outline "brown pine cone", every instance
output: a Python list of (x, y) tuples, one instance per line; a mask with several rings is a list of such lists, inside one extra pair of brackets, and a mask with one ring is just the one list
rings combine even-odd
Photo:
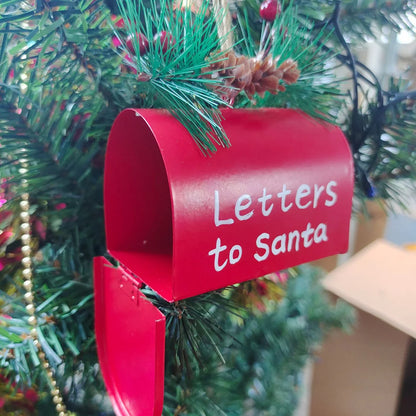
[(284, 82), (289, 85), (295, 83), (298, 79), (300, 75), (300, 71), (297, 66), (297, 62), (289, 58), (281, 64), (278, 68), (278, 70), (282, 71), (282, 77), (281, 77)]
[(280, 73), (276, 69), (276, 59), (273, 59), (271, 55), (267, 55), (263, 60), (259, 60), (259, 58), (251, 58), (252, 70), (252, 79), (251, 84), (246, 87), (245, 92), (251, 100), (256, 92), (260, 97), (264, 97), (265, 92), (268, 91), (275, 95), (280, 89)]
[(224, 87), (216, 83), (214, 88), (217, 93), (225, 100), (229, 102), (233, 102), (235, 98), (251, 81), (252, 74), (248, 57), (242, 56), (238, 56), (232, 51), (224, 55), (224, 58), (211, 64), (207, 67), (202, 69), (201, 76), (204, 78), (220, 81), (222, 80)]
[(232, 104), (235, 98), (243, 89), (251, 100), (256, 93), (263, 98), (266, 91), (276, 95), (279, 91), (284, 91), (285, 87), (280, 83), (292, 84), (299, 78), (300, 72), (297, 67), (297, 62), (291, 59), (287, 59), (280, 66), (276, 68), (276, 63), (277, 59), (273, 59), (271, 55), (266, 56), (264, 59), (252, 58), (242, 55), (238, 56), (232, 51), (224, 55), (224, 59), (214, 62), (207, 67), (202, 69), (202, 77), (219, 81), (223, 80), (223, 87), (217, 84), (214, 87), (215, 91), (225, 100)]

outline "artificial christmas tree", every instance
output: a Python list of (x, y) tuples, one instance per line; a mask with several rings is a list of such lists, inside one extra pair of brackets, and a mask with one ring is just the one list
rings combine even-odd
[[(403, 81), (393, 80), (389, 88), (384, 90), (377, 79), (351, 52), (352, 44), (375, 34), (376, 27), (409, 28), (415, 6), (414, 1), (346, 2), (284, 2), (262, 7), (251, 1), (229, 5), (230, 15), (206, 2), (189, 4), (176, 2), (80, 0), (18, 1), (10, 0), (1, 4), (0, 33), (0, 122), (1, 286), (2, 290), (0, 332), (1, 367), (8, 379), (37, 388), (39, 393), (52, 391), (53, 401), (40, 393), (39, 414), (111, 414), (97, 363), (93, 318), (92, 257), (106, 255), (102, 196), (103, 158), (110, 129), (119, 112), (126, 108), (161, 108), (169, 110), (196, 141), (184, 143), (177, 137), (171, 137), (177, 147), (190, 146), (214, 160), (219, 152), (233, 145), (222, 126), (221, 107), (291, 107), (341, 126), (348, 139), (354, 159), (357, 196), (384, 198), (389, 208), (392, 202), (404, 202), (403, 195), (397, 191), (396, 180), (415, 177), (414, 129), (415, 125), (414, 92), (408, 90)], [(295, 407), (300, 370), (326, 330), (351, 322), (351, 311), (341, 303), (333, 308), (325, 301), (314, 271), (303, 267), (283, 273), (169, 304), (148, 286), (140, 290), (166, 318), (166, 346), (164, 414), (291, 415)], [(335, 78), (334, 69), (338, 64), (351, 71), (351, 84)], [(360, 88), (365, 85), (376, 93), (360, 96)], [(232, 32), (227, 27), (227, 21), (232, 20)]]

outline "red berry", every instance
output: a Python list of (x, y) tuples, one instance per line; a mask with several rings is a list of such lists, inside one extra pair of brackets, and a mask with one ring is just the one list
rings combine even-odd
[(263, 19), (270, 22), (274, 21), (276, 17), (276, 15), (280, 15), (281, 11), (281, 5), (279, 1), (277, 0), (265, 0), (261, 3), (259, 13), (262, 19)]
[(174, 45), (176, 43), (174, 38), (173, 38), (172, 34), (169, 34), (165, 31), (161, 31), (154, 36), (153, 40), (156, 46), (157, 42), (159, 42), (162, 48), (162, 53), (166, 53), (169, 47)]
[(133, 36), (129, 35), (126, 41), (126, 45), (128, 50), (133, 54), (135, 54), (135, 50), (134, 50), (132, 37)]
[(36, 403), (39, 399), (39, 397), (36, 391), (32, 388), (29, 389), (24, 392), (24, 394), (25, 398), (30, 401), (34, 403)]
[(10, 229), (3, 231), (0, 235), (0, 246), (1, 246), (8, 242), (7, 241), (13, 237), (13, 231)]
[(147, 53), (149, 49), (149, 42), (145, 35), (141, 34), (139, 34), (139, 49), (140, 55), (143, 55)]
[[(146, 54), (148, 52), (149, 48), (149, 44), (148, 40), (145, 35), (144, 35), (140, 33), (136, 33), (137, 39), (138, 37), (139, 47), (139, 52), (141, 56)], [(127, 38), (126, 43), (126, 45), (130, 52), (134, 55), (135, 55), (135, 51), (133, 41), (133, 36), (131, 35)]]

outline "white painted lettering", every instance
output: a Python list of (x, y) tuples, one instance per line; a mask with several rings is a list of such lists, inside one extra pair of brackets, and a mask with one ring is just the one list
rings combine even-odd
[(272, 211), (274, 204), (272, 203), (268, 206), (270, 207), (266, 207), (266, 202), (270, 199), (272, 198), (272, 194), (266, 194), (266, 188), (263, 188), (263, 192), (262, 196), (257, 200), (261, 203), (262, 212), (263, 216), (269, 216)]
[(323, 241), (328, 241), (327, 232), (327, 228), (326, 224), (320, 223), (317, 227), (314, 233), (314, 237), (313, 238), (315, 243), (320, 243)]
[(241, 214), (241, 210), (242, 211), (249, 208), (252, 202), (250, 195), (246, 194), (245, 194), (241, 196), (240, 196), (237, 201), (235, 205), (235, 215), (238, 220), (242, 221), (247, 220), (252, 217), (253, 213), (253, 210), (245, 214)]
[[(286, 234), (281, 234), (283, 235), (279, 235), (273, 240), (271, 248), (272, 250), (273, 255), (277, 255), (281, 253), (285, 253), (286, 251)], [(278, 248), (277, 244), (280, 243)]]
[(227, 246), (225, 245), (221, 245), (221, 241), (218, 237), (216, 241), (216, 245), (215, 249), (210, 250), (208, 254), (210, 255), (214, 255), (214, 265), (215, 271), (219, 272), (220, 271), (224, 269), (224, 268), (227, 264), (228, 260), (225, 260), (220, 266), (219, 261), (219, 256), (222, 251), (226, 250)]
[(293, 203), (289, 203), (287, 206), (285, 202), (286, 200), (286, 195), (287, 197), (290, 193), (291, 195), (291, 190), (288, 190), (286, 184), (284, 184), (283, 187), (282, 192), (280, 192), (277, 194), (278, 198), (281, 198), (281, 208), (283, 212), (287, 212), (292, 207)]
[(263, 261), (267, 259), (269, 255), (269, 246), (262, 241), (262, 240), (271, 238), (269, 237), (271, 236), (267, 233), (261, 233), (257, 238), (256, 242), (256, 246), (261, 249), (264, 250), (264, 254), (260, 255), (257, 253), (254, 254), (254, 258), (259, 262)]
[(219, 217), (219, 210), (220, 212), (219, 203), (219, 194), (218, 190), (215, 190), (215, 194), (214, 211), (214, 218), (215, 226), (225, 225), (234, 223), (234, 220), (231, 218), (224, 220), (220, 220)]
[(331, 181), (327, 184), (326, 189), (326, 191), (327, 195), (331, 197), (331, 199), (325, 201), (325, 205), (329, 207), (333, 206), (336, 203), (337, 199), (337, 194), (331, 188), (337, 186), (337, 183), (335, 181)]
[(301, 201), (302, 199), (311, 194), (311, 190), (310, 186), (306, 184), (301, 184), (303, 185), (300, 185), (298, 189), (297, 189), (295, 201), (296, 205), (299, 209), (305, 209), (312, 204), (312, 200), (307, 202), (302, 204)]
[(316, 184), (314, 184), (314, 193), (313, 208), (316, 208), (318, 205), (319, 198), (321, 194), (325, 188), (324, 186), (319, 186)]
[(305, 248), (307, 248), (311, 246), (313, 242), (312, 234), (313, 234), (315, 230), (311, 225), (309, 222), (307, 225), (306, 231), (305, 229), (301, 234), (301, 235), (303, 239), (303, 244)]
[[(242, 254), (242, 247), (239, 245), (234, 245), (231, 249), (229, 254), (229, 258), (230, 264), (234, 264), (241, 260)], [(234, 252), (237, 252), (237, 256), (235, 258), (234, 256)]]
[(287, 249), (289, 253), (292, 249), (294, 239), (295, 241), (295, 250), (298, 251), (299, 251), (300, 234), (299, 231), (295, 230), (291, 232), (289, 232)]

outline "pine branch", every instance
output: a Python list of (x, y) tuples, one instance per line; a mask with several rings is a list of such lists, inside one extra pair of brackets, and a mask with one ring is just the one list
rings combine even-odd
[(416, 2), (413, 0), (395, 0), (391, 1), (387, 0), (378, 1), (375, 7), (374, 2), (368, 1), (363, 2), (356, 0), (351, 0), (343, 4), (342, 21), (343, 19), (343, 29), (346, 34), (355, 36), (359, 40), (364, 40), (363, 33), (377, 39), (377, 32), (375, 29), (379, 30), (387, 27), (394, 31), (398, 32), (403, 28), (414, 30), (413, 26), (408, 19), (409, 15), (416, 16)]
[[(296, 406), (300, 383), (299, 374), (311, 352), (330, 328), (350, 329), (354, 321), (353, 309), (341, 301), (332, 308), (323, 294), (323, 289), (317, 283), (318, 276), (317, 271), (304, 267), (291, 272), (292, 276), (284, 285), (285, 297), (266, 313), (259, 314), (245, 310), (243, 319), (236, 320), (230, 315), (220, 316), (222, 327), (226, 329), (223, 339), (222, 352), (226, 364), (219, 363), (214, 351), (204, 357), (204, 368), (189, 379), (170, 377), (166, 378), (164, 415), (199, 414), (197, 415), (223, 414), (229, 416), (237, 416), (261, 413), (288, 416), (292, 414)], [(201, 344), (200, 349), (205, 345)]]
[[(196, 137), (203, 137), (201, 145), (208, 153), (227, 143), (214, 141), (223, 134), (218, 109), (224, 103), (212, 90), (218, 83), (199, 76), (210, 63), (224, 59), (217, 54), (220, 44), (215, 26), (215, 16), (206, 16), (207, 2), (197, 14), (184, 10), (173, 10), (166, 0), (159, 8), (156, 2), (124, 2), (126, 27), (117, 30), (121, 48), (112, 47), (108, 12), (100, 0), (58, 0), (27, 2), (9, 0), (1, 5), (0, 34), (0, 177), (7, 177), (8, 202), (1, 209), (15, 212), (0, 223), (15, 231), (20, 179), (27, 179), (30, 185), (32, 216), (44, 229), (33, 233), (33, 249), (36, 253), (35, 286), (40, 338), (49, 359), (58, 370), (60, 386), (67, 388), (66, 402), (80, 414), (99, 414), (92, 398), (104, 391), (102, 384), (97, 383), (98, 371), (93, 329), (91, 257), (105, 252), (101, 202), (102, 162), (94, 157), (101, 156), (111, 124), (120, 109), (129, 106), (168, 107)], [(296, 278), (278, 288), (287, 295), (267, 304), (266, 313), (231, 303), (238, 291), (234, 288), (172, 304), (165, 302), (148, 289), (145, 293), (167, 317), (167, 359), (165, 414), (246, 416), (251, 413), (289, 415), (293, 409), (299, 384), (297, 375), (316, 344), (330, 328), (349, 325), (352, 312), (342, 304), (332, 309), (326, 302), (314, 276), (303, 267)], [(302, 77), (276, 96), (267, 95), (255, 105), (292, 106), (333, 120), (339, 115), (340, 101), (350, 103), (350, 97), (342, 96), (327, 64), (334, 57), (351, 68), (356, 88), (351, 94), (354, 102), (364, 83), (377, 90), (376, 100), (365, 97), (370, 106), (358, 108), (357, 124), (346, 119), (346, 124), (354, 126), (358, 144), (355, 155), (363, 180), (372, 181), (381, 195), (400, 202), (397, 180), (415, 177), (414, 149), (415, 113), (412, 101), (416, 95), (395, 84), (384, 92), (374, 74), (352, 56), (350, 39), (358, 39), (363, 27), (354, 26), (354, 5), (362, 15), (369, 6), (368, 2), (348, 0), (339, 5), (334, 14), (334, 3), (318, 0), (313, 4), (298, 0), (299, 11), (285, 2), (282, 16), (260, 36), (258, 4), (251, 0), (256, 15), (245, 18), (244, 39), (234, 47), (254, 57), (260, 49), (263, 55), (270, 53), (281, 60), (296, 59)], [(0, 321), (0, 365), (24, 379), (30, 377), (44, 390), (41, 370), (32, 344), (26, 336), (28, 329), (21, 288), (21, 276), (18, 265), (9, 264), (1, 272), (1, 313), (13, 316)], [(407, 3), (394, 1), (395, 13), (387, 16), (388, 1), (379, 3), (386, 17), (377, 16), (377, 24), (404, 24)], [(9, 255), (20, 246), (15, 235), (0, 251)], [(152, 41), (154, 34), (167, 31), (168, 47)], [(29, 173), (19, 173), (17, 161), (24, 157), (29, 161)], [(137, 30), (149, 39), (148, 53), (140, 53), (141, 42)], [(253, 106), (253, 101), (240, 99), (238, 106)], [(132, 35), (133, 53), (128, 46), (128, 35)]]
[(338, 41), (344, 49), (346, 54), (346, 61), (352, 74), (352, 81), (353, 85), (352, 92), (351, 126), (351, 134), (349, 138), (353, 149), (357, 149), (357, 143), (359, 139), (356, 135), (358, 131), (358, 109), (359, 105), (358, 98), (358, 93), (359, 85), (358, 81), (359, 77), (355, 58), (352, 53), (350, 47), (346, 41), (340, 27), (341, 1), (335, 1), (335, 6), (332, 14), (326, 25), (334, 27), (334, 33)]
[[(27, 159), (30, 163), (30, 169), (29, 176), (18, 173), (18, 164), (9, 182), (16, 183), (27, 177), (33, 193), (45, 194), (59, 192), (57, 186), (64, 188), (72, 188), (74, 193), (77, 186), (81, 190), (84, 185), (78, 172), (86, 172), (90, 167), (93, 157), (97, 154), (98, 148), (93, 145), (86, 154), (79, 142), (64, 159), (57, 156), (67, 149), (68, 144), (75, 141), (75, 136), (80, 133), (81, 123), (76, 124), (70, 128), (72, 120), (64, 116), (64, 125), (57, 124), (55, 119), (49, 114), (40, 112), (41, 108), (33, 107), (25, 116), (23, 112), (19, 114), (17, 108), (10, 108), (9, 104), (3, 102), (0, 108), (0, 118), (7, 121), (7, 125), (2, 128), (2, 144), (6, 146), (9, 157), (9, 163), (13, 164), (21, 158)], [(32, 130), (31, 121), (35, 121), (36, 131)], [(59, 107), (60, 103), (53, 103), (54, 108)], [(44, 117), (51, 117), (49, 123)], [(63, 134), (64, 130), (68, 132), (67, 136)], [(65, 115), (64, 111), (57, 116)], [(82, 136), (78, 140), (84, 141)], [(56, 183), (59, 178), (59, 185)]]
[[(365, 43), (370, 38), (377, 39), (382, 28), (388, 28), (396, 32), (404, 28), (414, 32), (414, 26), (409, 19), (409, 16), (415, 16), (416, 4), (414, 0), (379, 0), (376, 2), (369, 0), (362, 1), (358, 0), (343, 0), (340, 13), (341, 25), (341, 32), (353, 43)], [(332, 16), (334, 2), (329, 2), (325, 0), (315, 0), (312, 6), (310, 2), (303, 0), (296, 0), (299, 10), (300, 15), (314, 22), (315, 28), (321, 29)]]
[[(55, 3), (50, 2), (60, 26), (64, 14), (66, 23), (64, 40), (62, 26), (54, 33), (49, 14), (41, 7), (33, 16), (34, 30), (25, 29), (18, 15), (19, 9), (10, 10), (9, 17), (15, 17), (2, 27), (13, 28), (14, 36), (2, 35), (4, 53), (0, 73), (4, 76), (0, 91), (0, 124), (2, 153), (0, 157), (0, 177), (9, 179), (1, 184), (12, 190), (3, 209), (15, 211), (11, 218), (19, 214), (17, 199), (22, 190), (15, 186), (23, 179), (28, 180), (31, 198), (33, 228), (32, 233), (33, 249), (40, 247), (36, 258), (43, 257), (44, 261), (36, 271), (36, 296), (39, 331), (43, 348), (54, 367), (60, 366), (61, 387), (78, 371), (83, 372), (82, 387), (72, 383), (69, 403), (79, 400), (81, 391), (94, 395), (90, 390), (98, 388), (92, 313), (91, 257), (104, 252), (104, 243), (101, 196), (102, 174), (101, 161), (94, 159), (101, 154), (115, 113), (114, 109), (105, 111), (103, 96), (96, 92), (104, 86), (112, 93), (105, 96), (110, 99), (112, 108), (126, 102), (120, 93), (125, 87), (118, 89), (110, 87), (109, 80), (117, 62), (111, 60), (104, 70), (94, 70), (97, 79), (91, 84), (91, 78), (86, 78), (83, 68), (105, 56), (114, 56), (111, 50), (94, 55), (94, 61), (76, 56), (73, 46), (68, 43), (68, 35), (73, 39), (75, 31), (70, 33), (71, 27), (80, 31), (82, 18), (77, 13), (79, 2), (73, 2), (77, 7), (57, 10)], [(2, 365), (12, 371), (18, 380), (38, 381), (40, 389), (49, 389), (42, 384), (43, 374), (32, 343), (27, 339), (10, 343), (10, 335), (29, 331), (22, 295), (18, 293), (22, 278), (16, 265), (8, 265), (2, 272), (2, 283), (7, 282), (6, 291), (15, 290), (13, 297), (2, 293), (2, 312), (8, 311), (20, 324), (7, 328), (9, 339), (3, 338), (4, 348), (13, 353), (5, 356)], [(18, 161), (26, 158), (29, 168), (28, 173), (20, 173)], [(104, 42), (88, 44), (89, 51), (100, 51)], [(90, 28), (85, 32), (97, 39), (103, 31)], [(54, 255), (47, 258), (48, 248), (45, 244), (45, 238), (53, 247)], [(85, 46), (93, 38), (86, 36), (81, 40)], [(14, 49), (21, 59), (9, 58)], [(101, 17), (97, 16), (87, 24), (99, 23)], [(71, 358), (62, 364), (61, 355)], [(12, 247), (13, 240), (9, 240), (7, 250)], [(26, 80), (26, 87), (22, 89), (22, 79)], [(82, 52), (88, 50), (81, 45)]]
[(170, 357), (167, 367), (172, 374), (181, 380), (185, 374), (187, 379), (191, 379), (202, 371), (205, 366), (206, 355), (214, 354), (220, 362), (224, 362), (221, 351), (223, 344), (223, 339), (227, 337), (222, 324), (225, 316), (239, 313), (236, 305), (230, 299), (219, 292), (212, 292), (174, 303), (170, 303), (165, 301), (149, 288), (144, 288), (143, 292), (166, 317), (167, 343), (166, 349), (175, 352)]
[[(340, 100), (339, 81), (332, 75), (328, 65), (333, 57), (333, 51), (324, 50), (322, 43), (328, 41), (329, 37), (325, 28), (314, 32), (316, 37), (310, 37), (313, 30), (313, 20), (303, 18), (300, 14), (297, 2), (290, 2), (282, 6), (282, 11), (270, 26), (259, 22), (259, 4), (254, 2), (249, 2), (250, 10), (243, 8), (238, 16), (239, 25), (238, 29), (244, 41), (237, 46), (238, 51), (249, 56), (257, 56), (264, 47), (281, 63), (288, 59), (295, 61), (300, 72), (299, 80), (291, 84), (281, 83), (285, 90), (275, 94), (266, 93), (264, 98), (256, 96), (255, 101), (251, 101), (237, 98), (236, 106), (243, 107), (287, 107), (299, 109), (317, 118), (323, 118), (333, 123), (336, 119)], [(245, 7), (247, 2), (241, 6)]]
[[(14, 38), (9, 40), (15, 45), (10, 50), (12, 57), (10, 69), (15, 72), (23, 61), (28, 63), (44, 77), (47, 72), (49, 84), (58, 82), (67, 86), (72, 81), (71, 88), (80, 85), (87, 85), (90, 90), (96, 89), (111, 106), (115, 106), (116, 113), (130, 105), (132, 100), (125, 100), (129, 95), (120, 94), (118, 89), (111, 86), (119, 73), (120, 60), (116, 58), (110, 46), (112, 30), (107, 23), (109, 19), (108, 10), (100, 6), (100, 1), (83, 0), (81, 1), (71, 1), (60, 4), (53, 2), (37, 2), (37, 8), (33, 10), (29, 25), (22, 25), (21, 7), (10, 7), (10, 18), (14, 17), (15, 24), (7, 23), (8, 33), (15, 32)], [(83, 80), (72, 80), (64, 75), (77, 73), (83, 76)]]
[[(208, 154), (216, 151), (217, 146), (229, 147), (229, 143), (221, 124), (219, 107), (227, 104), (208, 87), (208, 82), (211, 88), (218, 84), (216, 80), (204, 80), (200, 78), (201, 70), (207, 66), (206, 59), (211, 52), (219, 50), (220, 40), (217, 35), (216, 26), (216, 18), (212, 12), (208, 12), (208, 1), (203, 1), (198, 9), (194, 13), (189, 9), (175, 8), (166, 0), (162, 0), (158, 3), (152, 0), (149, 7), (145, 10), (143, 5), (132, 0), (118, 2), (132, 46), (128, 47), (127, 40), (121, 33), (117, 36), (122, 45), (123, 53), (130, 57), (132, 71), (138, 73), (137, 82), (148, 83), (153, 94), (157, 96), (162, 107), (168, 109), (188, 130), (202, 151)], [(143, 42), (147, 45), (145, 49)]]
[[(368, 107), (360, 113), (360, 124), (361, 128), (358, 132), (360, 136), (360, 142), (355, 154), (357, 180), (367, 197), (379, 196), (387, 200), (391, 210), (393, 201), (406, 208), (408, 195), (414, 194), (414, 181), (416, 177), (416, 171), (414, 167), (416, 163), (413, 140), (416, 117), (412, 98), (416, 95), (415, 91), (401, 91), (407, 86), (402, 83), (392, 83), (390, 90), (381, 91), (382, 99), (380, 104), (378, 99), (372, 100), (367, 99)], [(403, 186), (409, 189), (409, 193), (403, 191)]]
[[(84, 261), (84, 266), (74, 265), (68, 249), (64, 252), (56, 253), (50, 248), (44, 248), (41, 255), (43, 259), (35, 268), (34, 272), (36, 276), (34, 291), (37, 302), (36, 314), (37, 318), (39, 339), (50, 364), (57, 370), (59, 384), (68, 387), (67, 382), (75, 373), (81, 371), (86, 374), (83, 380), (84, 390), (98, 387), (96, 370), (92, 367), (84, 367), (82, 363), (84, 359), (96, 361), (94, 340), (95, 340), (92, 310), (92, 288), (89, 275), (91, 267), (91, 260)], [(27, 336), (31, 328), (27, 323), (27, 313), (24, 307), (20, 285), (16, 284), (15, 288), (17, 295), (9, 296), (6, 292), (1, 292), (4, 303), (2, 307), (2, 313), (12, 314), (13, 318), (3, 318), (4, 327), (0, 321), (0, 328), (5, 328), (0, 334), (0, 350), (10, 352), (3, 357), (1, 366), (7, 370), (20, 376), (19, 380), (25, 384), (42, 383), (43, 369), (40, 364), (32, 339)], [(69, 402), (79, 399), (68, 394), (67, 398)], [(72, 247), (75, 253), (79, 251), (79, 247)], [(79, 389), (79, 385), (72, 388)], [(64, 363), (63, 357), (67, 358)]]
[[(349, 115), (345, 121), (344, 126), (353, 151), (356, 175), (357, 189), (362, 190), (366, 197), (383, 196), (398, 201), (402, 200), (398, 192), (393, 192), (391, 179), (395, 179), (393, 174), (396, 157), (388, 156), (383, 153), (386, 145), (383, 141), (383, 137), (390, 132), (391, 128), (389, 119), (386, 115), (394, 107), (414, 95), (413, 91), (393, 92), (387, 91), (383, 89), (379, 80), (372, 71), (353, 56), (350, 45), (346, 40), (344, 19), (348, 19), (347, 12), (341, 8), (341, 3), (336, 1), (334, 10), (328, 22), (318, 24), (317, 27), (334, 27), (334, 33), (345, 54), (335, 53), (335, 58), (348, 68), (351, 73), (352, 88)], [(405, 127), (409, 114), (402, 112), (396, 122), (401, 124), (402, 135), (407, 136)], [(402, 177), (415, 178), (412, 169), (396, 169)], [(399, 139), (395, 152), (402, 155), (401, 146), (407, 149), (408, 145)], [(322, 42), (318, 42), (325, 51), (332, 51), (334, 46), (327, 46)], [(410, 163), (404, 165), (408, 166), (413, 164), (413, 158), (412, 153), (408, 153), (407, 158)], [(358, 104), (358, 91), (361, 90), (364, 103)], [(374, 92), (375, 98), (368, 98), (372, 95), (367, 92), (368, 88)], [(382, 174), (375, 174), (375, 169), (384, 170)], [(382, 160), (389, 160), (388, 164), (383, 163)], [(360, 6), (366, 9), (367, 3)], [(349, 8), (348, 4), (342, 6)], [(404, 160), (400, 161), (403, 165)]]

